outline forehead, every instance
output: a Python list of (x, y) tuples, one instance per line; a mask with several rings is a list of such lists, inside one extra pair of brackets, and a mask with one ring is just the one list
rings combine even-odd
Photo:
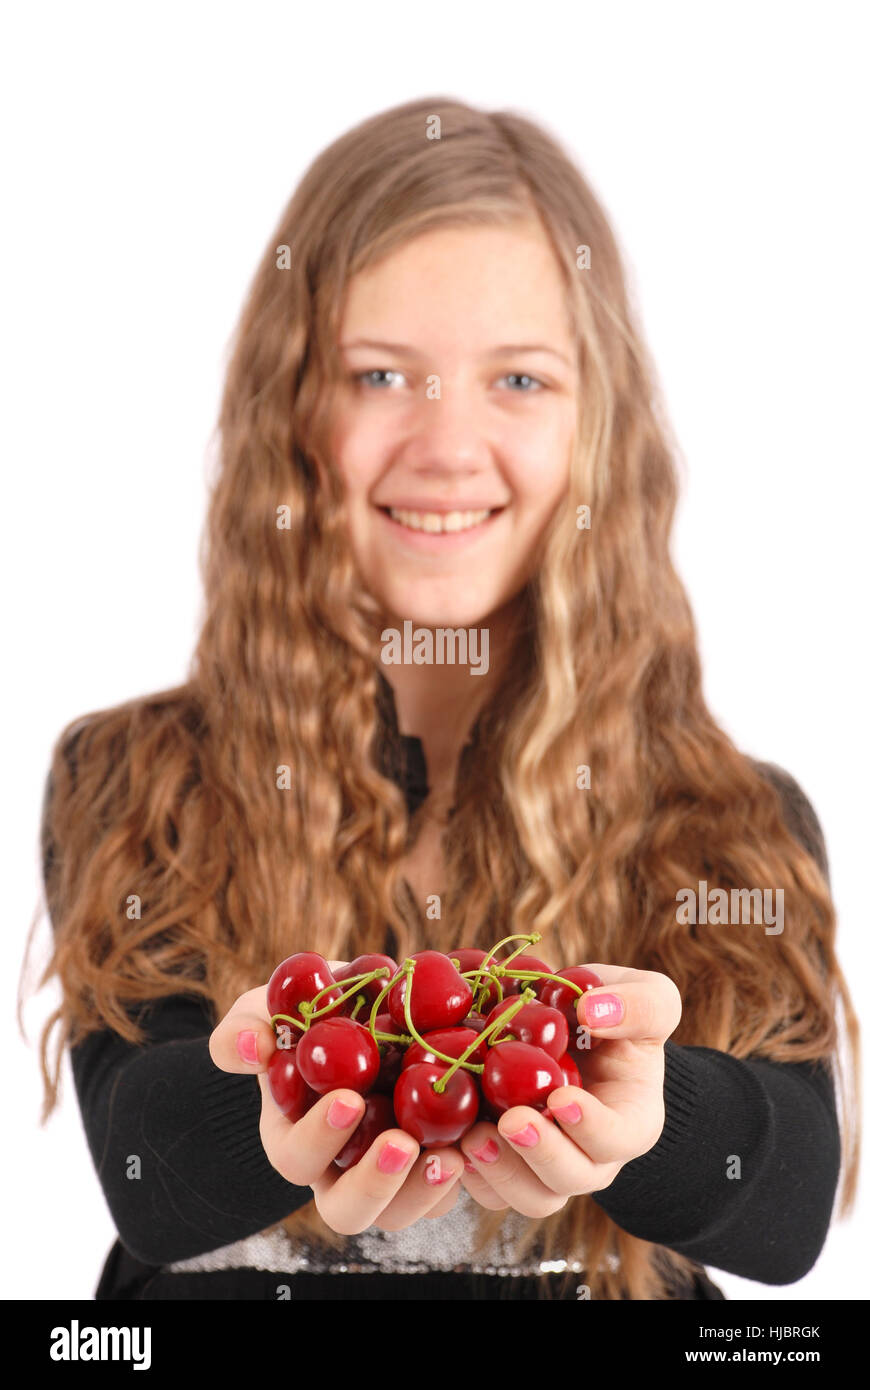
[(436, 339), (453, 343), (459, 338), (470, 348), (495, 341), (538, 342), (542, 335), (564, 347), (572, 341), (564, 276), (545, 232), (537, 221), (524, 221), (509, 225), (438, 228), (416, 236), (351, 278), (345, 300), (340, 338), (343, 344), (358, 336), (382, 336), (408, 343)]

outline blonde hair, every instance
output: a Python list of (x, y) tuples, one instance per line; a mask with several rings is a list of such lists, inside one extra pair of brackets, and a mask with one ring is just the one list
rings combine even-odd
[[(57, 975), (64, 995), (40, 1040), (47, 1118), (56, 1103), (61, 1050), (102, 1026), (140, 1042), (124, 1004), (185, 991), (212, 1000), (217, 1021), (241, 991), (261, 983), (291, 950), (314, 949), (335, 960), (382, 948), (389, 928), (399, 958), (422, 946), (488, 945), (509, 932), (543, 932), (541, 952), (563, 964), (600, 959), (665, 973), (678, 984), (685, 1008), (673, 1041), (786, 1062), (839, 1056), (836, 1011), (841, 1002), (852, 1067), (857, 1075), (857, 1020), (834, 952), (835, 914), (823, 868), (788, 829), (777, 790), (717, 725), (704, 703), (694, 618), (668, 552), (677, 491), (673, 455), (651, 368), (631, 316), (620, 256), (605, 214), (577, 167), (549, 134), (524, 117), (431, 97), (378, 114), (336, 140), (308, 169), (267, 244), (238, 327), (220, 414), (220, 467), (212, 490), (202, 563), (207, 606), (188, 680), (180, 687), (90, 714), (63, 729), (53, 752), (49, 833), (58, 850), (47, 890), (56, 944), (40, 984)], [(326, 445), (338, 323), (349, 278), (425, 229), (512, 222), (537, 217), (559, 262), (577, 335), (583, 394), (567, 499), (546, 533), (506, 679), (477, 721), (456, 781), (461, 793), (443, 843), (450, 890), (438, 922), (423, 922), (402, 880), (400, 861), (418, 830), (398, 786), (380, 769), (385, 736), (379, 693), (379, 612), (359, 583), (348, 535), (341, 485)], [(544, 1221), (528, 1221), (527, 1245), (543, 1237), (545, 1258), (581, 1253), (593, 1297), (657, 1298), (694, 1263), (626, 1234), (586, 1195)], [(788, 924), (782, 935), (712, 931), (677, 923), (675, 894), (703, 877), (712, 888), (775, 882), (787, 893)], [(854, 1203), (859, 1139), (854, 1098), (845, 1108), (843, 1215)], [(285, 1223), (289, 1230), (340, 1244), (310, 1205)], [(593, 524), (579, 544), (574, 504), (590, 504)], [(130, 923), (123, 908), (131, 890), (142, 899), (142, 921)], [(577, 795), (576, 765), (594, 768), (593, 788)], [(501, 1223), (501, 1212), (480, 1220), (481, 1246)], [(293, 768), (292, 791), (275, 791), (279, 765)], [(276, 269), (278, 246), (292, 247), (292, 272)], [(292, 532), (276, 528), (276, 508), (291, 506)], [(47, 1063), (50, 1034), (60, 1025), (52, 1077)], [(590, 247), (591, 266), (578, 274), (575, 252)], [(440, 117), (440, 140), (425, 138), (431, 115)]]

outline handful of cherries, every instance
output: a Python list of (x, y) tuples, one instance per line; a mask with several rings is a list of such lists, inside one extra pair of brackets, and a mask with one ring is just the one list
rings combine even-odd
[[(582, 1086), (577, 1064), (577, 1002), (586, 990), (603, 983), (593, 971), (578, 965), (556, 972), (545, 962), (524, 952), (541, 938), (539, 934), (507, 937), (489, 950), (419, 951), (399, 964), (384, 954), (366, 954), (332, 971), (323, 956), (310, 951), (293, 954), (276, 968), (267, 986), (267, 1007), (279, 1042), (267, 1068), (271, 1094), (284, 1115), (295, 1122), (324, 1094), (339, 1087), (353, 1089), (366, 1099), (365, 1111), (355, 1131), (334, 1161), (341, 1171), (355, 1165), (380, 1133), (397, 1126), (413, 1136), (423, 1148), (436, 1149), (457, 1143), (481, 1115), (493, 1121), (513, 1106), (530, 1105), (549, 1118), (545, 1100), (552, 1090), (565, 1085)], [(495, 953), (517, 940), (522, 943), (499, 961)]]

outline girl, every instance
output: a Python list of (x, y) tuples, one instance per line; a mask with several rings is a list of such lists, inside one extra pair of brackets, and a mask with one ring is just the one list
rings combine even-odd
[[(189, 679), (182, 687), (87, 716), (62, 731), (54, 750), (44, 813), (45, 882), (56, 947), (43, 979), (59, 975), (64, 999), (41, 1038), (47, 1116), (56, 1101), (60, 1051), (68, 1044), (87, 1138), (118, 1233), (97, 1298), (721, 1298), (703, 1264), (776, 1285), (799, 1280), (817, 1260), (830, 1222), (842, 1159), (833, 1074), (839, 1066), (838, 1001), (854, 1065), (858, 1026), (834, 950), (835, 925), (821, 828), (789, 774), (741, 754), (705, 707), (693, 618), (667, 549), (676, 499), (672, 448), (627, 297), (614, 235), (587, 184), (555, 141), (529, 120), (433, 97), (384, 112), (341, 137), (308, 170), (268, 244), (240, 323), (221, 410), (221, 460), (211, 499), (204, 570), (206, 611)], [(311, 949), (338, 963), (370, 951), (448, 950), (538, 931), (548, 961), (591, 965), (603, 981), (579, 1005), (583, 1085), (558, 1088), (547, 1101), (554, 1123), (525, 1106), (477, 1124), (434, 1163), (407, 1132), (389, 1130), (345, 1173), (332, 1164), (363, 1113), (354, 1091), (331, 1091), (294, 1125), (275, 1107), (265, 1075), (274, 1044), (263, 983), (287, 954)], [(404, 638), (460, 632), (477, 661), (409, 660)], [(782, 919), (692, 911), (718, 890), (784, 904)], [(844, 1214), (853, 1202), (858, 1148), (851, 1102), (844, 1100)], [(61, 1029), (52, 1077), (46, 1055), (54, 1023)]]

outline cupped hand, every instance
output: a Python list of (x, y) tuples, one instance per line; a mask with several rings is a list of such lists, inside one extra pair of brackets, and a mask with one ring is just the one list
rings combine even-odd
[(261, 1091), (260, 1137), (268, 1160), (288, 1183), (311, 1188), (317, 1211), (328, 1226), (340, 1234), (353, 1235), (373, 1226), (388, 1231), (400, 1230), (423, 1218), (436, 1217), (451, 1209), (459, 1194), (464, 1158), (456, 1147), (423, 1153), (414, 1138), (399, 1128), (381, 1133), (356, 1165), (342, 1173), (331, 1164), (353, 1133), (364, 1112), (365, 1100), (352, 1089), (337, 1089), (321, 1097), (303, 1117), (294, 1124), (284, 1116), (271, 1095), (266, 1068), (278, 1042), (269, 1021), (265, 985), (246, 992), (238, 998), (210, 1036), (209, 1051), (216, 1066), (229, 1073), (257, 1075)]
[(659, 1141), (664, 1125), (664, 1044), (680, 1023), (682, 1003), (677, 985), (665, 974), (597, 963), (589, 965), (605, 984), (587, 991), (577, 1005), (579, 1035), (598, 1040), (594, 1049), (577, 1048), (583, 1089), (571, 1085), (554, 1090), (546, 1099), (549, 1118), (531, 1107), (517, 1106), (502, 1114), (497, 1124), (477, 1123), (460, 1141), (466, 1160), (462, 1181), (471, 1196), (483, 1207), (500, 1210), (511, 1208), (531, 1218), (545, 1217), (562, 1208), (572, 1196), (598, 1192), (610, 1186), (625, 1164), (648, 1152)]

